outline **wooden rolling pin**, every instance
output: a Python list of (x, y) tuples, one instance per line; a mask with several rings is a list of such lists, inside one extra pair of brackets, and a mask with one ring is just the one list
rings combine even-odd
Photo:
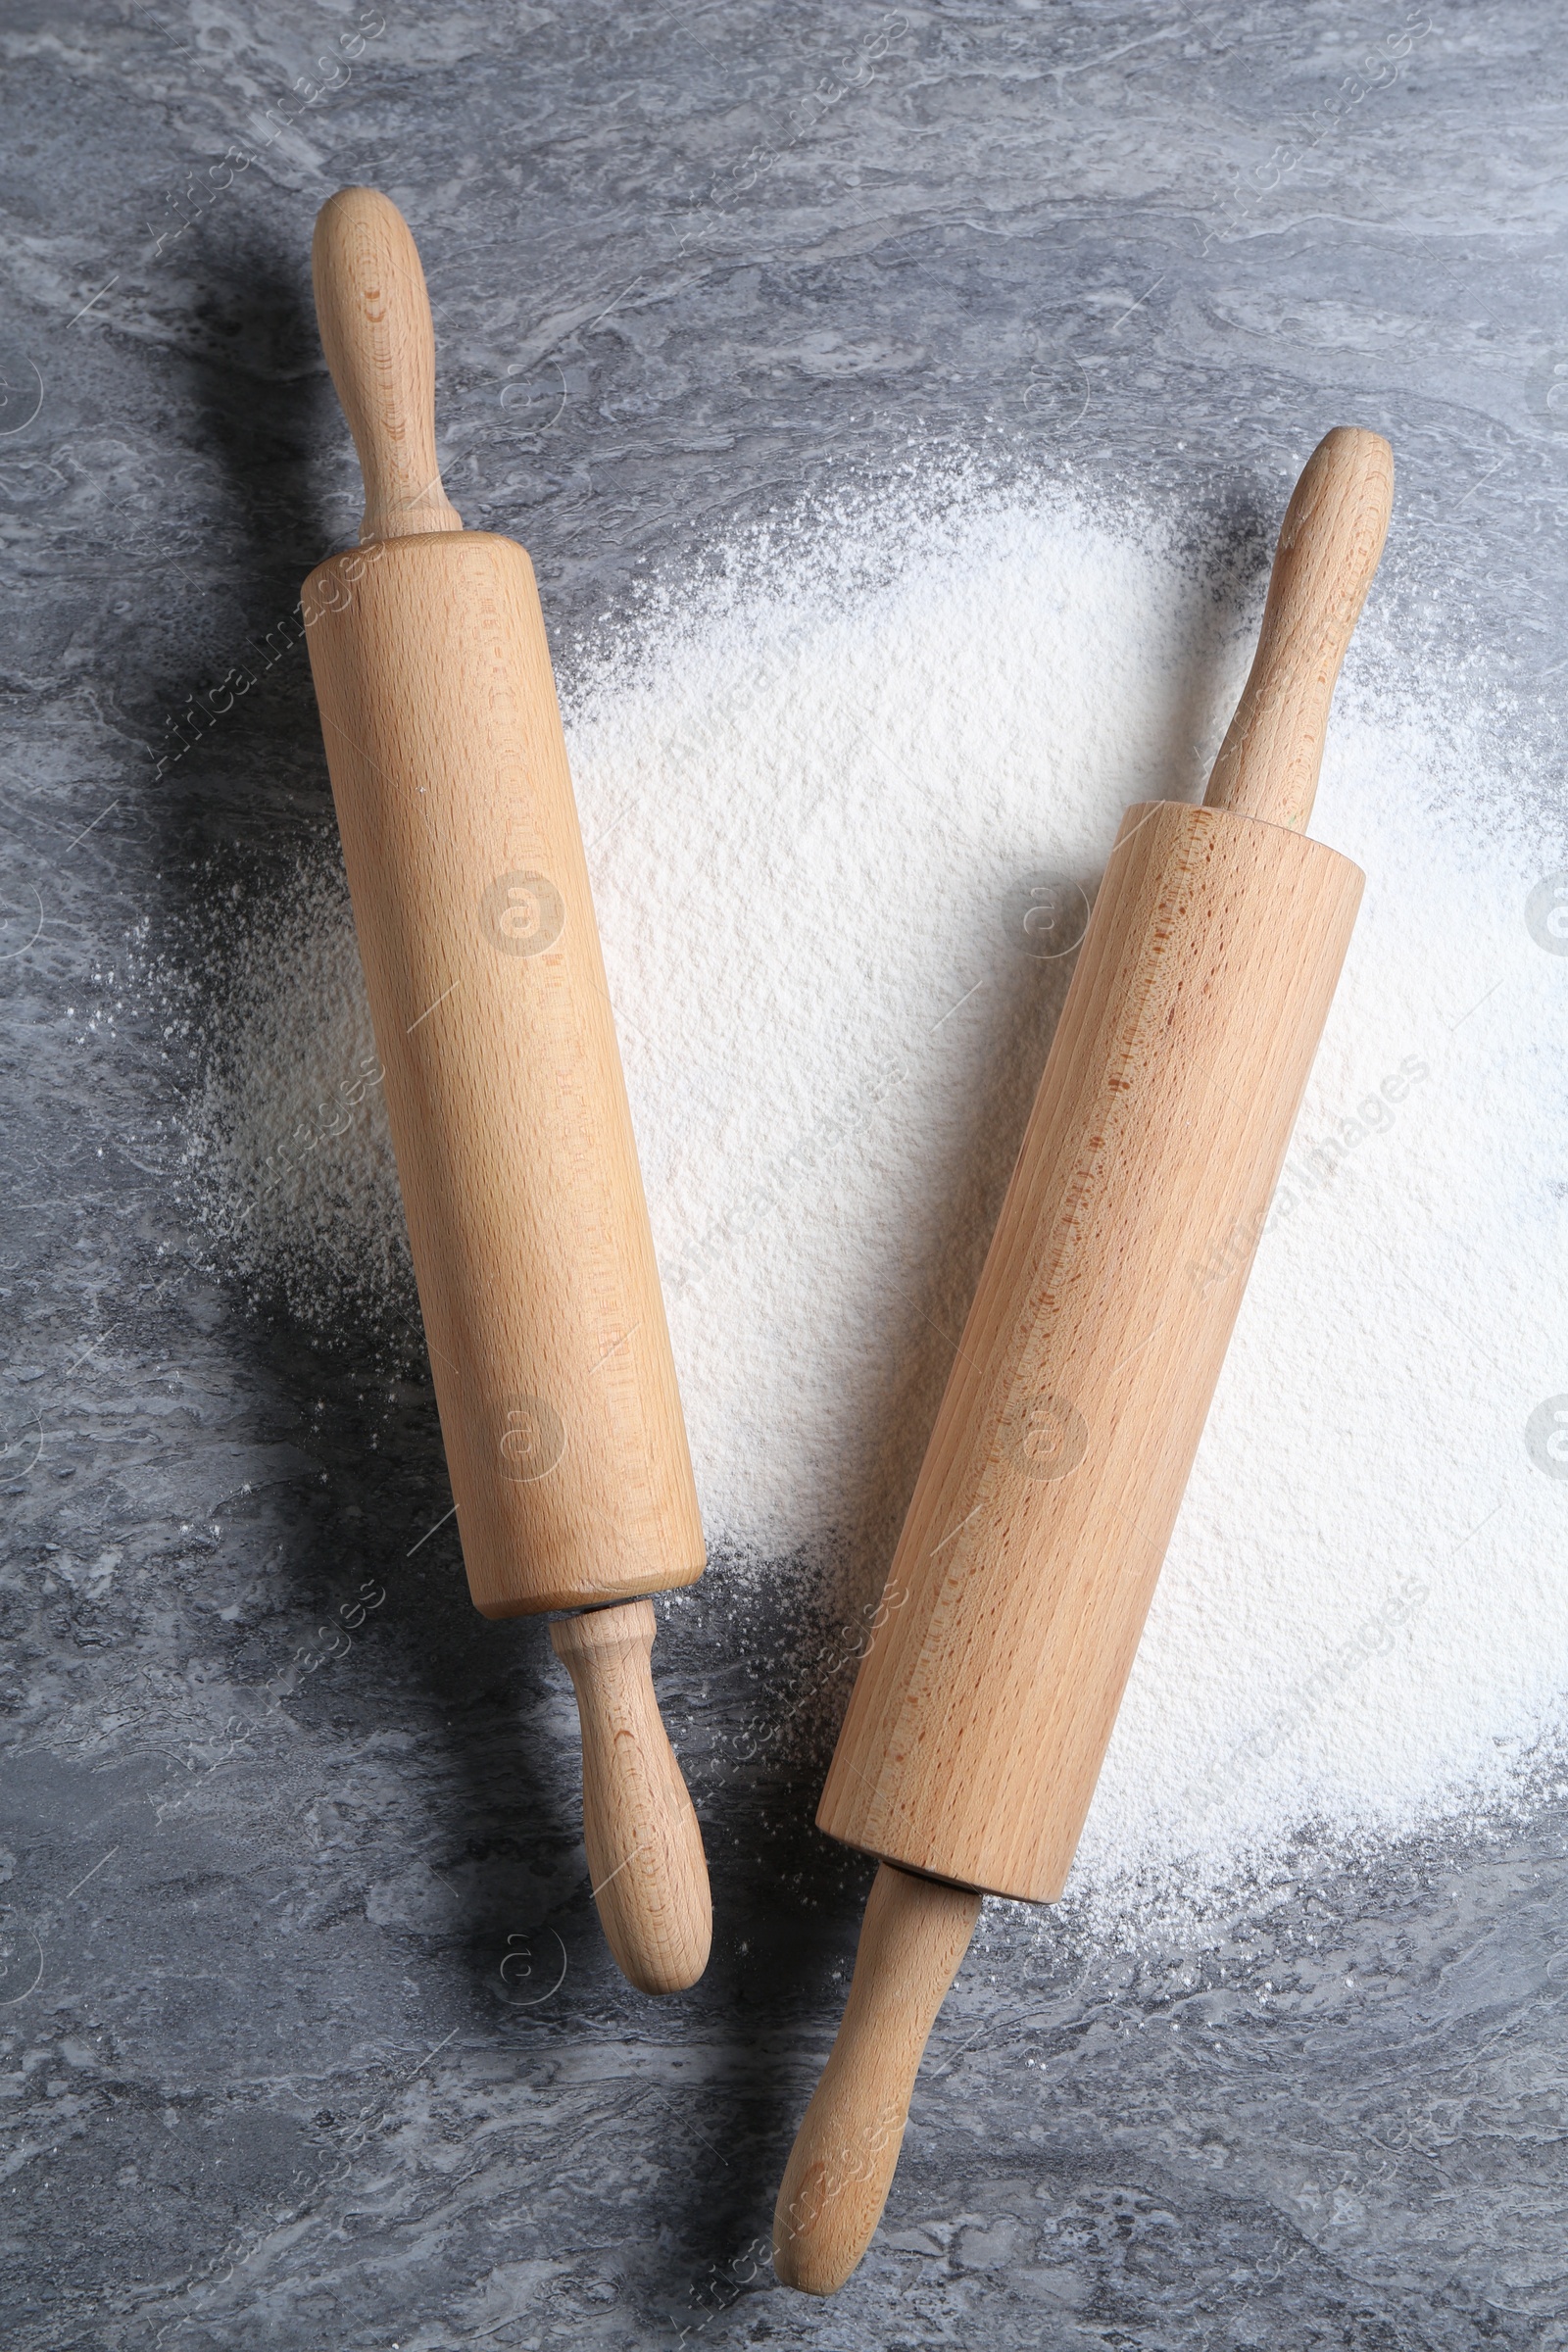
[(419, 257), (401, 214), (373, 189), (344, 188), (318, 214), (312, 256), (321, 342), (362, 462), (367, 500), (360, 548), (318, 565), (302, 592), (308, 640), (469, 1588), (487, 1617), (561, 1610), (551, 1637), (574, 1683), (582, 1727), (585, 1840), (602, 1925), (629, 1980), (652, 1993), (684, 1988), (703, 1972), (710, 1940), (710, 1902), (700, 1831), (652, 1692), (653, 1592), (695, 1581), (706, 1563), (697, 1500), (537, 591), (528, 556), (509, 538), (466, 530), (443, 491), (434, 447), (434, 336)]
[(985, 1891), (1037, 1903), (1058, 1897), (1074, 1853), (1354, 921), (1363, 876), (1346, 858), (1305, 837), (1334, 685), (1387, 534), (1393, 456), (1376, 433), (1331, 431), (1305, 466), (1284, 519), (1255, 661), (1201, 807), (1161, 801), (1129, 809), (1113, 850), (896, 1553), (817, 1813), (821, 1829), (879, 1858), (844, 2021), (789, 2160), (775, 2214), (775, 2269), (783, 2281), (821, 2295), (837, 2289), (858, 2262), (886, 2204), (924, 2042), (971, 1936)]

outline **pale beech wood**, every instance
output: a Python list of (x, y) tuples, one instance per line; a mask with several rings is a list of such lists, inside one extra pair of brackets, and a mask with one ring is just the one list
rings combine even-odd
[(1343, 426), (1327, 434), (1306, 464), (1289, 503), (1278, 542), (1255, 660), (1208, 783), (1205, 804), (1285, 826), (1304, 828), (1315, 796), (1332, 695), (1350, 638), (1380, 559), (1392, 512), (1394, 457), (1387, 441), (1375, 432)]
[(461, 529), (461, 518), (444, 494), (435, 448), (433, 326), (422, 270), (413, 236), (397, 208), (375, 189), (349, 186), (330, 198), (318, 215), (313, 244), (313, 279), (320, 339), (360, 458), (367, 494), (361, 540)]
[(972, 1936), (981, 1906), (979, 1893), (882, 1865), (868, 1897), (848, 2002), (837, 2038), (797, 2136), (776, 2203), (773, 2233), (774, 2269), (781, 2282), (820, 2296), (834, 2292), (854, 2271), (881, 2217), (900, 2154), (914, 2080), (929, 2034)]
[(554, 1620), (551, 1631), (554, 1647), (568, 1669), (577, 1695), (582, 1736), (585, 1841), (594, 1894), (609, 1946), (628, 1979), (648, 1993), (667, 1993), (695, 1984), (706, 1966), (711, 1937), (711, 1905), (699, 1825), (653, 1694), (649, 1658), (657, 1628), (652, 1603), (643, 1599)]
[[(436, 527), (432, 369), (428, 308), (412, 239), (395, 209), (370, 190), (346, 190), (323, 209), (315, 255), (323, 329), (365, 462), (369, 507), (391, 535), (319, 565), (304, 586), (303, 612), (466, 1565), (474, 1604), (489, 1617), (598, 1605), (694, 1582), (704, 1569), (704, 1539), (537, 591), (527, 555), (508, 538)], [(614, 1900), (616, 1954), (636, 1982), (672, 1982), (697, 1951), (709, 1898), (700, 1839), (688, 1804), (679, 1834), (667, 1829)], [(625, 1765), (624, 1807), (640, 1818), (652, 1804), (648, 1740), (604, 1737), (602, 1709), (583, 1725), (604, 1816), (606, 1776)], [(649, 1675), (650, 1635), (616, 1659), (618, 1705), (640, 1674), (643, 1728), (657, 1719)], [(660, 1888), (658, 1865), (682, 1878)]]
[[(1259, 654), (1202, 808), (1155, 802), (1129, 810), (1114, 846), (852, 1696), (816, 1818), (825, 1831), (883, 1859), (968, 1887), (1040, 1902), (1059, 1895), (1076, 1845), (1350, 934), (1363, 880), (1351, 863), (1304, 836), (1336, 674), (1382, 545), (1388, 511), (1390, 453), (1375, 434), (1331, 434), (1308, 465), (1281, 537)], [(792, 2260), (795, 2282), (827, 2292), (854, 2269), (882, 2204), (819, 2160), (824, 2143), (863, 2148), (885, 2092), (875, 2048), (877, 2011), (852, 2000), (833, 2053), (829, 2121), (810, 2111), (786, 2180), (825, 2256)], [(876, 1926), (877, 1975), (898, 1970), (897, 1939), (916, 1936), (899, 1906)], [(912, 2078), (920, 2052), (899, 2042), (900, 2065)]]
[(1128, 811), (1111, 858), (887, 1582), (880, 1624), (861, 1665), (816, 1818), (824, 1831), (881, 1857), (1007, 1896), (1040, 1902), (1059, 1894), (1094, 1787), (1350, 932), (1362, 877), (1346, 858), (1302, 835), (1220, 810), (1157, 802)]
[(498, 535), (415, 536), (327, 561), (306, 582), (308, 639), (466, 1562), (475, 1604), (489, 1616), (580, 1606), (691, 1582), (702, 1572), (703, 1543), (670, 1349), (537, 594), (525, 552)]

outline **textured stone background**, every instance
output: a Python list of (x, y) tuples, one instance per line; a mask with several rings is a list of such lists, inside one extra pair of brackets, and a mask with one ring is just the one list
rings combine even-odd
[[(4, 1763), (0, 1865), (0, 2267), (8, 2347), (778, 2346), (1540, 2347), (1568, 2345), (1563, 2114), (1568, 1879), (1561, 1812), (1345, 1867), (1309, 1850), (1201, 1948), (1109, 1955), (1075, 1926), (993, 1910), (938, 2027), (886, 2224), (861, 2273), (830, 2307), (777, 2289), (759, 2251), (790, 2133), (835, 2024), (867, 1873), (809, 1829), (832, 1714), (743, 1764), (741, 1733), (774, 1724), (828, 1632), (808, 1562), (766, 1613), (715, 1573), (664, 1611), (661, 1683), (710, 1842), (719, 1924), (706, 1983), (663, 2006), (628, 1992), (602, 1949), (577, 1842), (573, 1708), (539, 1626), (484, 1626), (463, 1593), (448, 1502), (430, 1396), (386, 1334), (352, 1325), (323, 1350), (200, 1259), (175, 1186), (183, 1048), (136, 984), (150, 960), (222, 951), (225, 891), (259, 894), (331, 822), (315, 711), (297, 646), (160, 778), (172, 719), (247, 663), (358, 513), (352, 456), (314, 342), (306, 264), (314, 210), (342, 181), (383, 185), (416, 224), (436, 305), (448, 484), (466, 518), (526, 539), (562, 647), (720, 526), (935, 449), (1112, 473), (1179, 495), (1199, 533), (1257, 543), (1320, 430), (1353, 418), (1395, 438), (1401, 492), (1379, 610), (1511, 692), (1519, 792), (1550, 813), (1567, 669), (1561, 519), (1568, 475), (1563, 74), (1550, 7), (945, 5), (416, 6), (9, 3), (5, 9), (3, 401), (7, 710), (0, 946), (5, 1013)], [(386, 1594), (344, 1645), (323, 1636), (368, 1580)]]

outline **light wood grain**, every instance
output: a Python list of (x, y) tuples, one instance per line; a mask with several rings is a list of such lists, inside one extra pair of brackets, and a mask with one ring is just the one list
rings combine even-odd
[(1255, 660), (1208, 783), (1205, 804), (1289, 827), (1305, 827), (1315, 795), (1334, 687), (1382, 552), (1392, 512), (1393, 457), (1387, 440), (1370, 430), (1341, 427), (1327, 434), (1306, 464), (1289, 503), (1278, 542)]
[[(354, 188), (323, 208), (315, 253), (323, 334), (366, 466), (369, 544), (319, 565), (304, 586), (303, 612), (465, 1560), (473, 1601), (489, 1617), (599, 1605), (692, 1582), (704, 1569), (704, 1540), (538, 596), (528, 556), (510, 539), (458, 530), (435, 474), (429, 312), (412, 237), (386, 198)], [(650, 1678), (652, 1611), (557, 1642), (590, 1706), (583, 1723), (599, 1849), (622, 1816), (661, 1825), (609, 1902), (614, 1950), (634, 1982), (665, 1988), (691, 1981), (706, 1955), (709, 1895), (699, 1833), (657, 1715)]]
[(657, 1625), (651, 1604), (645, 1599), (554, 1620), (552, 1643), (570, 1673), (578, 1700), (583, 1751), (584, 1836), (594, 1895), (608, 1942), (625, 1976), (643, 1990), (659, 1995), (689, 1986), (704, 1973), (711, 1938), (711, 1906), (699, 1825), (653, 1694), (649, 1661)]
[(461, 529), (461, 517), (445, 496), (434, 444), (434, 335), (424, 277), (415, 241), (401, 214), (384, 195), (368, 187), (348, 187), (331, 197), (318, 215), (313, 245), (313, 278), (320, 340), (356, 444), (367, 492), (361, 543), (387, 537)]
[[(1335, 433), (1309, 462), (1281, 536), (1258, 657), (1202, 808), (1155, 802), (1129, 810), (1112, 852), (837, 1745), (817, 1818), (822, 1829), (882, 1858), (968, 1887), (1039, 1901), (1059, 1895), (1079, 1836), (1350, 934), (1363, 879), (1350, 862), (1304, 837), (1336, 675), (1387, 529), (1392, 460), (1377, 435)], [(875, 2009), (853, 2001), (792, 2162), (785, 2209), (826, 2252), (790, 2256), (795, 2282), (828, 2292), (852, 2270), (880, 2211), (858, 2180), (838, 2181), (823, 2146), (863, 2147), (874, 2131), (891, 2050)], [(896, 1904), (874, 1927), (876, 1978), (897, 1977), (903, 1937), (918, 1976), (918, 1926)], [(899, 2070), (912, 2076), (920, 2052), (898, 2040)]]
[(402, 539), (322, 564), (307, 583), (308, 639), (464, 1550), (475, 1605), (495, 1617), (625, 1597), (694, 1581), (705, 1563), (700, 1522), (614, 1030), (532, 568), (522, 549), (498, 535), (466, 533)]
[(981, 1907), (979, 1894), (885, 1865), (878, 1870), (867, 1903), (849, 1998), (838, 2036), (798, 2133), (776, 2203), (773, 2236), (775, 2272), (782, 2282), (820, 2296), (834, 2292), (853, 2272), (880, 2220), (898, 2161), (915, 2077), (931, 2028), (970, 1940)]
[(1027, 1901), (1058, 1895), (1085, 1816), (1348, 942), (1362, 885), (1358, 869), (1320, 843), (1221, 810), (1152, 803), (1128, 811), (1111, 858), (890, 1572), (880, 1626), (862, 1662), (816, 1817), (824, 1831), (886, 1859)]

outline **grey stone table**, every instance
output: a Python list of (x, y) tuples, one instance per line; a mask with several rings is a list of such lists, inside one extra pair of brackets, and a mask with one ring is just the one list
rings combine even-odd
[[(707, 1981), (662, 2006), (629, 1993), (604, 1953), (583, 1876), (570, 1698), (538, 1626), (486, 1627), (467, 1608), (447, 1510), (439, 1439), (413, 1334), (346, 1327), (321, 1347), (196, 1250), (174, 1164), (189, 1055), (130, 985), (133, 961), (189, 955), (221, 991), (223, 893), (265, 893), (331, 820), (306, 662), (286, 624), (307, 567), (353, 533), (356, 477), (314, 339), (306, 261), (315, 208), (345, 180), (384, 186), (416, 222), (440, 320), (448, 483), (468, 523), (512, 529), (532, 548), (561, 647), (732, 523), (811, 500), (832, 468), (874, 485), (914, 447), (1176, 487), (1202, 531), (1258, 544), (1298, 459), (1330, 421), (1378, 425), (1399, 449), (1400, 520), (1378, 595), (1512, 694), (1520, 794), (1549, 794), (1568, 675), (1562, 516), (1568, 470), (1564, 81), (1555, 10), (1516, 6), (940, 5), (449, 6), (11, 2), (5, 10), (3, 403), (7, 699), (4, 858), (4, 1817), (0, 1824), (0, 2330), (10, 2348), (777, 2345), (1546, 2347), (1568, 2344), (1563, 1819), (1550, 1813), (1346, 1865), (1307, 1844), (1219, 1934), (1131, 1960), (996, 1906), (941, 2022), (885, 2228), (855, 2282), (825, 2307), (779, 2289), (760, 2249), (793, 2125), (835, 2025), (867, 1872), (810, 1829), (833, 1700), (808, 1740), (750, 1742), (834, 1636), (822, 1563), (782, 1563), (765, 1612), (716, 1573), (666, 1611), (662, 1685), (710, 1844), (718, 1929)], [(347, 1653), (304, 1671), (316, 1629), (368, 1579), (387, 1593)]]

